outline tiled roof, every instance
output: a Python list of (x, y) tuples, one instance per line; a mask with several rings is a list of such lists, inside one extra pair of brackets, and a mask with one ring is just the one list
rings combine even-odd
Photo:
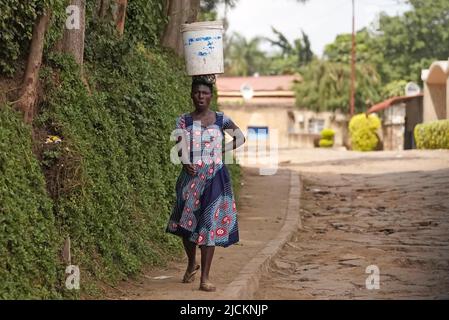
[(394, 97), (384, 101), (371, 107), (367, 112), (367, 114), (374, 113), (388, 108), (394, 105), (405, 101), (423, 97), (423, 94), (417, 94), (419, 95), (408, 96), (404, 96)]

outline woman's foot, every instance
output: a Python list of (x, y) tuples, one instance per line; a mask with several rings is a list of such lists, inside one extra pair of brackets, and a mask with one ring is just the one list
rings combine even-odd
[(212, 283), (208, 282), (201, 282), (200, 285), (199, 290), (209, 292), (215, 292), (216, 290), (216, 288)]
[(192, 270), (188, 268), (185, 273), (182, 282), (185, 283), (190, 283), (194, 281), (195, 279), (195, 275), (200, 268), (200, 265), (196, 265), (193, 270)]

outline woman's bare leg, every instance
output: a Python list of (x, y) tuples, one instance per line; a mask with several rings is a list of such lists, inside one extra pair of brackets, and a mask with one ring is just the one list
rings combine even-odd
[(201, 283), (205, 283), (208, 282), (209, 278), (209, 273), (212, 262), (212, 261), (214, 254), (215, 246), (201, 246)]
[(196, 244), (183, 237), (183, 243), (186, 254), (188, 258), (188, 263), (187, 270), (188, 272), (192, 272), (195, 270), (196, 266)]

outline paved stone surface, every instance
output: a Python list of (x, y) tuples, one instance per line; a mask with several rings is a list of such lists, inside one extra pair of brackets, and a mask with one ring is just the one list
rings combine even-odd
[[(297, 165), (288, 164), (295, 170), (301, 171), (305, 188), (302, 195), (300, 212), (302, 217), (303, 229), (298, 232), (293, 240), (288, 243), (270, 265), (270, 271), (262, 280), (255, 298), (260, 299), (449, 299), (449, 152), (414, 151), (391, 154), (380, 153), (365, 155), (361, 158), (345, 159), (343, 155), (338, 154), (339, 159), (329, 165), (329, 161), (309, 163), (306, 154)], [(366, 289), (366, 267), (376, 265), (380, 272), (380, 290), (370, 290)], [(360, 174), (362, 165), (368, 174)], [(389, 158), (379, 165), (385, 157)]]
[[(164, 268), (152, 268), (146, 271), (136, 279), (124, 281), (113, 287), (104, 286), (104, 299), (147, 299), (151, 300), (158, 299), (167, 300), (172, 299), (176, 300), (191, 299), (197, 300), (204, 299), (233, 299), (238, 295), (243, 294), (237, 283), (233, 283), (234, 291), (228, 287), (244, 268), (252, 261), (252, 267), (258, 267), (252, 259), (256, 257), (258, 253), (266, 248), (270, 241), (278, 236), (280, 231), (285, 224), (290, 186), (290, 171), (286, 169), (280, 169), (274, 176), (261, 176), (257, 168), (244, 168), (242, 181), (244, 184), (241, 189), (238, 207), (238, 218), (240, 238), (240, 243), (227, 248), (216, 247), (215, 254), (210, 273), (211, 280), (217, 287), (217, 292), (213, 293), (199, 291), (199, 273), (194, 282), (188, 284), (180, 283), (188, 262), (182, 253), (178, 260), (174, 261)], [(197, 261), (200, 262), (200, 250), (197, 250)], [(258, 282), (252, 282), (255, 286), (252, 290), (258, 288)], [(246, 286), (250, 282), (245, 282)], [(245, 281), (249, 278), (245, 277)]]

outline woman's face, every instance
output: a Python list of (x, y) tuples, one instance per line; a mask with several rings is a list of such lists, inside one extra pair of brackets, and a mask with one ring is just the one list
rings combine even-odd
[(205, 85), (199, 84), (201, 85), (196, 85), (193, 87), (191, 96), (196, 109), (200, 111), (201, 111), (205, 110), (209, 108), (212, 97), (212, 93), (209, 87)]

